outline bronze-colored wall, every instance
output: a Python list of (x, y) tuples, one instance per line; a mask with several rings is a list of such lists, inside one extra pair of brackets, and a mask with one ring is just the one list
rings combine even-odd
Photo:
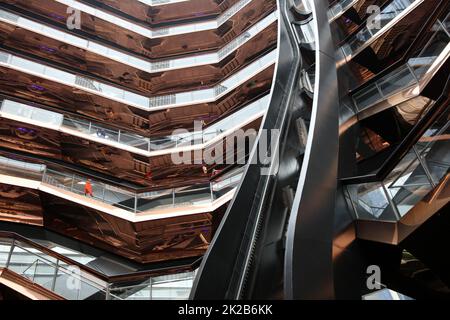
[[(41, 226), (43, 225), (43, 212), (39, 193), (35, 190), (27, 188), (6, 184), (7, 181), (0, 181), (0, 220), (3, 221), (27, 224)], [(0, 168), (0, 175), (2, 172)]]

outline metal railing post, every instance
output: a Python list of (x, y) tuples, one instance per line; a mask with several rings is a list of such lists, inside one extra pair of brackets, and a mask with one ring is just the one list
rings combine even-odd
[(35, 282), (35, 280), (38, 264), (39, 266), (39, 260), (38, 258), (35, 262), (35, 266), (33, 276), (32, 281)]
[(213, 188), (213, 184), (214, 183), (210, 182), (210, 188), (211, 202), (215, 201), (214, 200)]
[(56, 261), (55, 271), (53, 277), (51, 289), (52, 292), (55, 292), (56, 282), (58, 274), (59, 268), (59, 260)]
[(436, 188), (437, 184), (435, 183), (433, 179), (430, 171), (427, 164), (426, 163), (422, 157), (421, 157), (416, 148), (416, 146), (412, 146), (414, 147), (412, 148), (419, 162), (423, 169), (426, 176), (430, 183), (433, 188)]
[(75, 180), (75, 174), (72, 179), (71, 186), (71, 187), (70, 191), (73, 192)]
[(149, 289), (150, 296), (150, 300), (153, 300), (153, 278), (150, 278), (150, 282), (149, 286), (150, 290)]
[(7, 268), (5, 269), (8, 269), (10, 264), (12, 255), (15, 247), (15, 239), (13, 239), (11, 246), (11, 248), (9, 252), (5, 267)]
[(105, 296), (105, 300), (111, 300), (110, 288), (110, 284), (108, 283), (106, 286)]
[(417, 84), (419, 84), (420, 81), (419, 80), (416, 75), (414, 71), (408, 62), (407, 61), (406, 65), (410, 73), (411, 73)]
[(136, 193), (134, 196), (135, 199), (134, 204), (134, 212), (136, 213), (138, 212), (137, 207), (138, 209), (138, 196)]
[(385, 182), (381, 182), (382, 188), (389, 203), (389, 204), (394, 212), (394, 214), (397, 220), (399, 221), (401, 218), (400, 212), (399, 212), (397, 207), (392, 198), (390, 197), (389, 192), (386, 187), (384, 183)]

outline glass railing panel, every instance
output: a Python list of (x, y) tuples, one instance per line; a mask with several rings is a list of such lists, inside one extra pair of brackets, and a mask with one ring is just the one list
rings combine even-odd
[(106, 300), (106, 295), (100, 289), (86, 282), (81, 280), (79, 277), (72, 274), (66, 270), (62, 268), (58, 268), (55, 282), (53, 291), (68, 300), (83, 300), (95, 295), (95, 300)]
[(222, 177), (213, 182), (212, 185), (213, 199), (217, 199), (223, 196), (232, 190), (237, 187), (241, 180), (243, 175), (243, 171), (240, 171), (230, 176)]
[(175, 205), (199, 205), (206, 204), (210, 203), (212, 199), (211, 196), (211, 190), (209, 185), (205, 185), (203, 186), (196, 186), (184, 188), (179, 188), (175, 189)]
[(1, 105), (1, 113), (11, 115), (13, 116), (32, 120), (48, 125), (52, 125), (57, 126), (61, 125), (63, 119), (62, 115), (57, 113), (42, 109), (33, 107), (13, 101), (9, 100), (4, 100)]
[[(433, 187), (424, 169), (419, 160), (416, 158), (409, 164), (407, 169), (398, 176), (388, 178), (385, 182), (388, 192), (396, 207), (400, 216), (403, 216), (412, 208), (427, 194), (433, 189)], [(402, 166), (401, 162), (400, 166)]]
[(335, 17), (344, 12), (344, 10), (346, 10), (356, 2), (355, 0), (341, 0), (332, 6), (327, 13), (329, 21), (330, 20), (334, 19)]
[[(40, 180), (44, 183), (69, 192), (111, 205), (134, 213), (146, 211), (159, 208), (189, 205), (202, 205), (210, 203), (219, 196), (233, 189), (239, 181), (242, 174), (241, 171), (227, 175), (208, 184), (182, 188), (161, 190), (138, 194), (110, 185), (89, 179), (78, 175), (61, 172), (41, 166), (37, 166), (44, 171), (38, 171), (42, 175)], [(10, 162), (13, 166), (17, 163), (18, 172), (12, 173), (16, 176), (24, 176), (23, 170), (29, 166), (32, 170), (36, 170), (36, 165), (0, 157), (0, 174), (2, 168), (1, 163), (7, 166)], [(86, 187), (89, 182), (90, 188)]]
[(138, 195), (137, 202), (137, 212), (143, 212), (159, 208), (173, 207), (175, 203), (173, 189), (167, 190), (161, 190)]
[(126, 145), (146, 151), (149, 151), (150, 145), (149, 147), (150, 142), (150, 139), (140, 136), (123, 132), (120, 132), (120, 137), (118, 142)]
[(377, 85), (373, 86), (369, 86), (361, 90), (357, 93), (353, 95), (353, 97), (355, 104), (359, 111), (361, 111), (375, 103), (383, 99), (383, 97)]
[(94, 42), (87, 40), (33, 21), (8, 12), (4, 10), (0, 9), (0, 19), (29, 30), (75, 46), (79, 48), (88, 50), (92, 52), (117, 61), (127, 64), (140, 70), (148, 72), (161, 70), (171, 68), (182, 68), (201, 64), (216, 63), (233, 51), (251, 37), (255, 35), (272, 22), (276, 20), (276, 16), (272, 15), (261, 20), (242, 36), (233, 41), (217, 53), (207, 54), (203, 54), (198, 56), (167, 60), (160, 62), (153, 63), (133, 56), (127, 53), (121, 52)]
[(0, 268), (5, 267), (8, 260), (8, 258), (11, 248), (12, 244), (12, 240), (10, 239), (4, 239), (0, 238)]
[(21, 275), (27, 272), (31, 268), (35, 268), (37, 260), (45, 261), (49, 261), (51, 263), (56, 263), (57, 259), (42, 253), (34, 249), (30, 246), (25, 245), (16, 243), (10, 257), (8, 268), (16, 273)]
[(91, 124), (87, 121), (83, 121), (79, 119), (70, 118), (68, 117), (64, 117), (63, 124), (63, 126), (76, 130), (83, 133), (90, 134), (90, 126)]
[(251, 2), (251, 0), (242, 0), (238, 2), (216, 19), (209, 21), (170, 27), (165, 28), (151, 29), (136, 24), (108, 13), (104, 11), (73, 0), (56, 0), (56, 1), (78, 10), (94, 16), (113, 24), (149, 38), (152, 38), (182, 34), (214, 29), (220, 26)]
[(6, 53), (1, 52), (4, 61), (0, 60), (0, 64), (5, 64), (17, 70), (46, 78), (53, 81), (85, 90), (91, 93), (98, 94), (112, 100), (139, 108), (145, 110), (151, 110), (156, 107), (182, 105), (186, 105), (198, 103), (214, 101), (250, 78), (274, 63), (277, 56), (277, 50), (274, 50), (226, 79), (220, 84), (213, 88), (160, 96), (149, 97), (137, 94), (103, 83), (76, 75), (50, 67)]
[(413, 3), (420, 0), (394, 0), (387, 6), (381, 11), (381, 13), (374, 17), (374, 22), (373, 26), (365, 27), (352, 37), (349, 40), (342, 48), (344, 54), (348, 56), (355, 52), (364, 45), (384, 27), (404, 11)]
[(407, 213), (439, 184), (450, 172), (450, 129), (449, 110), (446, 110), (434, 124), (430, 126), (412, 149), (401, 160), (382, 183), (378, 182), (347, 186), (347, 191), (356, 215), (360, 219), (383, 219), (387, 216), (382, 212), (392, 205), (392, 209), (387, 220), (397, 221)]
[(448, 117), (450, 113), (450, 111), (446, 111), (439, 120), (435, 122), (431, 128), (424, 135), (419, 141), (416, 147), (419, 151), (424, 162), (433, 181), (436, 185), (449, 173), (450, 163), (450, 121)]
[(109, 140), (116, 142), (120, 141), (119, 140), (119, 131), (118, 131), (107, 129), (101, 126), (95, 125), (97, 124), (92, 124), (90, 128), (90, 134), (95, 137), (102, 139)]
[(113, 285), (111, 288), (111, 294), (120, 297), (125, 300), (169, 300), (173, 299), (180, 300), (188, 300), (195, 276), (195, 272), (187, 272), (185, 273), (178, 274), (156, 277), (152, 278), (140, 284), (123, 287)]
[(151, 294), (152, 300), (188, 300), (193, 284), (193, 279), (189, 280), (176, 281), (167, 283), (153, 284), (151, 288)]
[(371, 183), (349, 186), (348, 189), (353, 208), (355, 208), (357, 218), (369, 220), (377, 219), (389, 221), (394, 220), (396, 216), (388, 198), (386, 192), (382, 183), (377, 182), (375, 183)]
[[(55, 266), (50, 264), (47, 262), (40, 259), (38, 259), (34, 267), (34, 273), (32, 278), (30, 280), (39, 285), (49, 290), (53, 291), (53, 285), (54, 281), (53, 281), (55, 278), (56, 270)], [(33, 269), (33, 268), (30, 268), (30, 272)]]
[(399, 91), (413, 84), (417, 84), (417, 80), (411, 70), (408, 66), (404, 66), (398, 69), (397, 69), (395, 73), (388, 77), (382, 79), (378, 82), (378, 86), (381, 91), (383, 96), (387, 96)]
[(4, 157), (0, 157), (0, 174), (10, 175), (15, 176), (21, 178), (33, 180), (37, 181), (42, 180), (43, 175), (46, 169), (47, 168), (43, 165), (30, 163), (26, 163), (21, 161), (14, 160)]
[(361, 89), (352, 96), (357, 109), (360, 111), (392, 95), (413, 85), (418, 84), (430, 67), (436, 60), (439, 55), (443, 52), (450, 42), (450, 36), (444, 30), (439, 21), (434, 27), (435, 31), (431, 38), (420, 52), (413, 57), (409, 59), (405, 65), (400, 67), (373, 83)]

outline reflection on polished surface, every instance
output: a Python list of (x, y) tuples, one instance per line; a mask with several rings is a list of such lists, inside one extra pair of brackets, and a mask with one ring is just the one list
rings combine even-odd
[(409, 153), (405, 156), (384, 181), (357, 185), (351, 185), (347, 187), (350, 202), (355, 214), (358, 219), (367, 220), (398, 221), (403, 217), (420, 201), (433, 190), (450, 171), (450, 123), (447, 112), (427, 131)]
[(65, 28), (65, 19), (68, 7), (81, 9), (81, 30), (92, 38), (99, 39), (121, 47), (125, 50), (137, 53), (146, 57), (158, 58), (189, 53), (197, 53), (203, 50), (209, 50), (222, 47), (244, 32), (257, 22), (276, 9), (276, 0), (265, 1), (249, 0), (241, 0), (228, 10), (229, 14), (224, 13), (219, 20), (162, 28), (153, 30), (103, 11), (75, 1), (41, 0), (37, 1), (21, 0), (6, 0), (12, 5), (30, 12), (34, 12)]
[(238, 0), (153, 0), (134, 0), (128, 1), (106, 0), (97, 0), (98, 3), (104, 4), (103, 9), (110, 10), (114, 12), (118, 12), (139, 19), (142, 23), (151, 25), (160, 24), (166, 24), (171, 22), (178, 23), (183, 23), (183, 20), (189, 20), (193, 19), (204, 20), (205, 18), (217, 16), (224, 12), (237, 2)]
[[(146, 280), (137, 284), (125, 286), (119, 283), (110, 283), (83, 268), (79, 273), (72, 270), (79, 261), (73, 261), (69, 258), (62, 260), (58, 258), (59, 251), (54, 256), (50, 251), (43, 252), (40, 247), (29, 242), (25, 242), (18, 239), (12, 239), (0, 237), (0, 268), (5, 268), (22, 276), (46, 289), (51, 291), (68, 300), (83, 300), (87, 299), (110, 300), (186, 300), (189, 295), (196, 272), (187, 272), (161, 276), (150, 277)], [(68, 282), (73, 283), (78, 282), (81, 286), (66, 286)]]
[(36, 125), (51, 129), (55, 129), (70, 134), (83, 133), (78, 136), (106, 143), (109, 142), (116, 142), (111, 146), (122, 147), (129, 147), (138, 153), (149, 157), (153, 156), (152, 151), (159, 151), (166, 150), (166, 153), (175, 152), (171, 149), (176, 149), (192, 147), (199, 145), (203, 147), (217, 141), (219, 136), (223, 136), (227, 131), (242, 127), (242, 126), (263, 116), (270, 101), (269, 96), (264, 97), (246, 106), (225, 118), (206, 128), (201, 131), (181, 133), (176, 135), (162, 137), (148, 138), (120, 130), (111, 129), (104, 125), (69, 116), (5, 99), (5, 100), (0, 99), (0, 115), (1, 117)]
[[(134, 214), (156, 210), (179, 207), (185, 207), (192, 208), (196, 206), (201, 207), (207, 205), (211, 205), (222, 197), (235, 190), (241, 179), (243, 170), (239, 168), (214, 180), (209, 184), (198, 185), (147, 192), (138, 194), (134, 192), (118, 187), (94, 180), (90, 181), (88, 177), (84, 177), (79, 175), (52, 169), (45, 166), (31, 165), (25, 162), (0, 157), (0, 175), (9, 176), (34, 180), (53, 187), (78, 195), (85, 195), (87, 199), (96, 201), (128, 211)], [(88, 182), (91, 187), (91, 194), (86, 193), (86, 186)], [(34, 175), (33, 179), (29, 176)], [(21, 174), (25, 171), (25, 175)]]
[[(250, 28), (243, 34), (237, 37), (218, 51), (214, 53), (209, 53), (193, 55), (171, 59), (161, 60), (157, 62), (153, 62), (113, 48), (98, 42), (67, 33), (67, 31), (57, 29), (10, 12), (5, 10), (0, 9), (0, 20), (13, 25), (21, 29), (28, 30), (35, 33), (87, 51), (115, 61), (148, 73), (153, 73), (210, 64), (216, 64), (230, 55), (236, 50), (252, 39), (277, 20), (278, 12), (273, 12)], [(47, 49), (42, 47), (41, 52), (49, 52), (54, 54), (65, 47), (59, 44), (59, 49), (52, 49), (53, 46), (45, 40)], [(14, 33), (8, 28), (6, 37), (13, 37)], [(22, 39), (23, 35), (18, 34), (17, 37)], [(20, 44), (25, 46), (25, 43)]]
[(349, 39), (341, 48), (342, 51), (346, 57), (348, 59), (354, 56), (364, 48), (380, 34), (401, 19), (423, 2), (423, 0), (393, 0), (390, 4), (383, 9), (380, 14), (374, 17), (374, 21), (368, 26), (366, 26)]
[(348, 9), (360, 0), (340, 0), (335, 3), (335, 4), (331, 6), (327, 13), (330, 21), (331, 22), (338, 18)]
[(422, 79), (430, 80), (428, 75), (429, 71), (435, 72), (437, 66), (436, 63), (443, 64), (449, 56), (450, 40), (450, 28), (448, 27), (450, 19), (450, 14), (443, 21), (439, 21), (434, 25), (432, 37), (419, 53), (410, 58), (406, 64), (391, 72), (385, 76), (365, 87), (353, 94), (352, 98), (356, 107), (360, 111), (366, 109), (380, 101), (382, 101), (399, 92), (413, 86), (424, 86)]
[(213, 123), (223, 118), (251, 102), (267, 94), (270, 90), (273, 78), (274, 66), (271, 66), (242, 84), (215, 102), (205, 103), (174, 108), (167, 108), (157, 111), (148, 112), (95, 94), (41, 78), (37, 78), (31, 75), (11, 69), (0, 68), (0, 87), (3, 93), (6, 93), (8, 99), (24, 99), (24, 103), (29, 104), (38, 103), (45, 107), (51, 107), (71, 115), (77, 114), (96, 122), (105, 122), (129, 132), (145, 136), (159, 137), (173, 135), (174, 130), (181, 128), (194, 132), (195, 121), (203, 122), (203, 126), (209, 126)]
[(9, 68), (37, 76), (90, 93), (147, 111), (178, 107), (194, 104), (212, 102), (222, 97), (241, 84), (275, 63), (278, 54), (277, 50), (274, 50), (233, 75), (213, 88), (153, 97), (147, 97), (103, 83), (70, 73), (4, 52), (0, 52), (0, 65)]
[(156, 38), (180, 34), (184, 34), (219, 28), (222, 25), (229, 19), (254, 0), (241, 0), (239, 1), (227, 11), (217, 19), (205, 22), (162, 28), (154, 30), (135, 24), (131, 22), (108, 13), (102, 10), (87, 5), (75, 0), (53, 0), (72, 8), (76, 9), (126, 29), (131, 30), (149, 38)]

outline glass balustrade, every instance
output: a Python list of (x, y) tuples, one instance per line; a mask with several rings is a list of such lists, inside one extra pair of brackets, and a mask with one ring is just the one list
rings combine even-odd
[(115, 286), (111, 287), (111, 292), (116, 296), (122, 297), (125, 300), (188, 300), (196, 274), (196, 272), (187, 272), (178, 274), (163, 276), (152, 278), (145, 282), (134, 286), (129, 286), (125, 287)]
[(449, 117), (450, 111), (446, 111), (427, 131), (410, 151), (383, 181), (371, 183), (365, 183), (347, 186), (347, 199), (354, 211), (357, 218), (367, 220), (397, 221), (407, 214), (411, 209), (434, 189), (450, 172), (450, 124)]
[(114, 142), (124, 146), (139, 149), (136, 151), (146, 151), (148, 156), (151, 156), (150, 152), (155, 151), (167, 150), (176, 148), (193, 146), (207, 143), (230, 130), (240, 127), (248, 121), (252, 121), (259, 117), (263, 116), (270, 102), (270, 95), (266, 95), (210, 126), (201, 131), (191, 132), (184, 130), (171, 136), (151, 138), (147, 138), (121, 130), (107, 128), (101, 125), (71, 116), (67, 116), (54, 112), (9, 100), (0, 100), (0, 115), (10, 119), (56, 129), (68, 133), (76, 132), (84, 134), (96, 141), (100, 139), (106, 142)]
[(143, 193), (137, 193), (113, 186), (102, 182), (91, 180), (89, 181), (92, 187), (92, 194), (85, 194), (85, 188), (88, 178), (76, 174), (72, 174), (53, 169), (42, 165), (28, 163), (3, 157), (0, 157), (0, 174), (29, 179), (40, 182), (77, 195), (85, 196), (89, 199), (97, 201), (134, 213), (138, 213), (147, 212), (153, 210), (179, 207), (208, 205), (234, 189), (241, 180), (243, 173), (243, 168), (238, 168), (225, 176), (218, 178), (207, 184), (177, 188), (160, 190)]
[[(352, 95), (354, 103), (358, 111), (363, 111), (376, 103), (384, 100), (397, 93), (413, 86), (418, 86), (430, 68), (437, 60), (441, 53), (444, 52), (450, 43), (450, 36), (447, 30), (446, 31), (441, 22), (438, 22), (433, 29), (435, 31), (429, 41), (420, 52), (409, 59), (407, 63), (374, 82), (362, 88)], [(444, 21), (449, 21), (448, 15)]]
[(46, 169), (45, 165), (36, 164), (24, 162), (18, 160), (10, 159), (4, 157), (0, 157), (0, 174), (13, 176), (21, 178), (26, 179), (37, 181), (41, 181), (44, 173)]
[(0, 21), (5, 21), (16, 26), (74, 46), (130, 66), (148, 73), (164, 71), (218, 63), (262, 31), (275, 21), (277, 20), (277, 12), (272, 13), (257, 23), (247, 31), (229, 43), (217, 52), (213, 53), (203, 54), (168, 60), (163, 60), (156, 62), (151, 62), (103, 45), (94, 41), (85, 39), (20, 16), (1, 9), (0, 10)]
[(355, 4), (359, 0), (341, 0), (336, 3), (330, 8), (329, 9), (327, 13), (329, 21), (333, 21), (334, 20)]
[(344, 55), (348, 57), (353, 55), (369, 42), (372, 38), (380, 32), (384, 27), (395, 19), (400, 19), (404, 16), (402, 14), (406, 12), (406, 9), (414, 3), (418, 4), (423, 0), (394, 0), (387, 6), (376, 16), (374, 18), (370, 25), (366, 26), (349, 39), (346, 44), (341, 47)]
[[(14, 239), (9, 245), (4, 245), (3, 251), (7, 255), (6, 268), (26, 278), (32, 282), (41, 286), (68, 300), (103, 299), (122, 299), (109, 292), (108, 284), (92, 275), (87, 275), (79, 269), (46, 253), (42, 252), (30, 245)], [(0, 243), (8, 243), (8, 239), (0, 239)]]
[[(61, 260), (49, 252), (44, 252), (37, 246), (30, 243), (15, 239), (0, 238), (0, 268), (5, 268), (52, 292), (68, 300), (84, 300), (88, 299), (103, 300), (187, 300), (189, 295), (196, 275), (195, 271), (161, 276), (151, 277), (141, 283), (125, 286), (103, 280), (96, 275), (80, 268), (75, 261), (69, 263), (72, 259)], [(51, 251), (55, 251), (53, 247)]]
[(217, 29), (250, 3), (253, 1), (260, 1), (258, 0), (240, 0), (216, 19), (208, 21), (163, 28), (154, 29), (150, 29), (121, 18), (117, 16), (75, 0), (55, 0), (55, 1), (77, 10), (98, 18), (145, 37), (154, 38), (178, 35), (190, 33)]
[(273, 50), (241, 70), (235, 73), (220, 84), (213, 88), (160, 96), (148, 97), (124, 90), (117, 87), (86, 78), (29, 60), (4, 52), (0, 52), (0, 66), (3, 66), (69, 86), (73, 87), (131, 106), (148, 111), (163, 108), (185, 106), (193, 104), (213, 102), (253, 77), (273, 64), (274, 64), (277, 58), (277, 50)]

